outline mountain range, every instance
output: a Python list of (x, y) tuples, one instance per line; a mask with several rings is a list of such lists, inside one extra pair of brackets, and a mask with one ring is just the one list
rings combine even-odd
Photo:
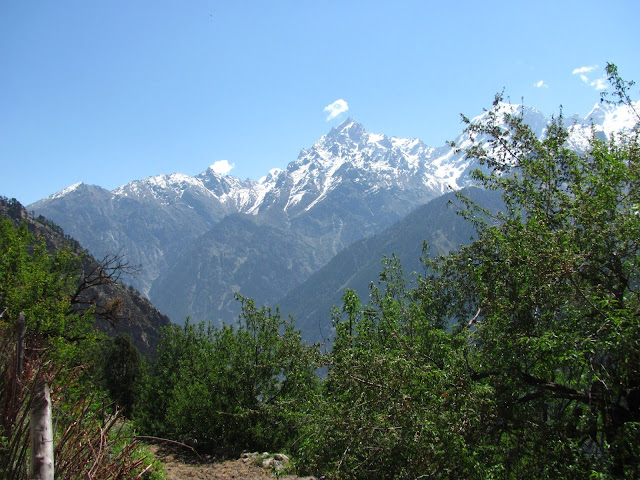
[[(378, 235), (401, 220), (400, 231), (407, 231), (412, 222), (428, 222), (427, 216), (406, 217), (411, 212), (446, 193), (473, 185), (468, 173), (480, 165), (458, 152), (470, 143), (463, 133), (455, 141), (456, 146), (429, 147), (417, 139), (405, 139), (367, 132), (363, 126), (349, 118), (305, 150), (283, 170), (275, 169), (258, 181), (220, 175), (211, 168), (193, 177), (177, 173), (154, 176), (132, 182), (111, 191), (97, 186), (80, 183), (30, 205), (29, 209), (54, 221), (96, 256), (123, 251), (130, 263), (142, 265), (142, 274), (125, 280), (139, 290), (174, 321), (180, 323), (188, 315), (194, 320), (233, 321), (240, 309), (233, 295), (237, 293), (254, 298), (257, 303), (274, 305), (281, 302), (293, 311), (297, 305), (309, 304), (299, 296), (318, 296), (323, 282), (305, 291), (305, 282), (329, 277), (320, 269), (344, 266), (338, 254), (357, 242)], [(592, 131), (604, 138), (633, 124), (632, 117), (621, 107), (597, 104), (586, 118), (571, 117), (569, 145), (583, 150)], [(501, 112), (520, 113), (538, 135), (542, 135), (549, 120), (536, 109), (504, 103), (499, 105)], [(442, 241), (442, 249), (456, 247), (456, 243)], [(425, 224), (420, 231), (427, 237), (429, 226)], [(483, 121), (486, 112), (471, 121)], [(370, 258), (378, 264), (381, 258)]]

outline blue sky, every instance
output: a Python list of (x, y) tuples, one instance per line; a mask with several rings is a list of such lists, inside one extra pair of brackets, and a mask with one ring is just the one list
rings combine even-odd
[(624, 78), (640, 81), (637, 27), (640, 10), (639, 1), (461, 1), (455, 2), (395, 1), (180, 1), (146, 0), (126, 1), (4, 0), (0, 1), (0, 196), (15, 197), (26, 205), (80, 181), (112, 189), (135, 179), (165, 173), (197, 174), (213, 164), (233, 166), (230, 175), (257, 180), (274, 167), (283, 168), (332, 127), (351, 116), (369, 131), (403, 137), (418, 137), (431, 146), (440, 146), (460, 133), (460, 112), (473, 117), (490, 105), (495, 93), (503, 89), (513, 102), (524, 102), (552, 115), (562, 104), (565, 113), (586, 115), (598, 99), (606, 61), (615, 62)]

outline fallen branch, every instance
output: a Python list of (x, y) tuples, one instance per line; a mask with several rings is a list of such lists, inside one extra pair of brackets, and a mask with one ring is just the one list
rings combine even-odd
[(156, 441), (173, 444), (184, 447), (191, 450), (201, 461), (202, 458), (197, 452), (194, 448), (184, 443), (173, 440), (158, 437), (150, 436), (146, 436), (136, 435), (135, 438), (137, 440), (149, 440)]

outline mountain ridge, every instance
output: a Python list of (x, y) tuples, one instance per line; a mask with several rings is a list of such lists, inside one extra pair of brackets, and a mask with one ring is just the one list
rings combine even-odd
[[(367, 132), (362, 125), (348, 118), (299, 154), (284, 170), (275, 169), (258, 181), (219, 174), (210, 167), (193, 177), (178, 173), (158, 175), (129, 183), (111, 191), (95, 186), (75, 185), (31, 205), (32, 209), (59, 224), (97, 256), (124, 249), (130, 262), (143, 265), (144, 273), (138, 278), (126, 279), (176, 321), (196, 312), (213, 321), (233, 319), (234, 307), (221, 299), (234, 297), (230, 293), (263, 292), (255, 301), (272, 303), (282, 296), (271, 290), (273, 284), (294, 288), (352, 243), (384, 230), (416, 208), (449, 191), (472, 185), (469, 172), (480, 165), (460, 152), (470, 141), (462, 132), (454, 142), (457, 146), (429, 147), (418, 139), (408, 139)], [(196, 296), (207, 305), (185, 305), (180, 312), (167, 304), (170, 295), (188, 295), (199, 290), (195, 274), (184, 269), (185, 264), (208, 263), (207, 251), (220, 253), (219, 264), (230, 264), (250, 251), (257, 255), (251, 278), (243, 278), (234, 270), (227, 272), (216, 267), (216, 280)], [(625, 114), (609, 105), (592, 109), (594, 124), (588, 118), (578, 119), (570, 128), (570, 139), (577, 149), (592, 130), (604, 136), (626, 125)], [(248, 237), (257, 241), (286, 242), (298, 257), (287, 260), (287, 268), (275, 268), (273, 272), (256, 274), (273, 263), (267, 249), (260, 245), (243, 246)], [(504, 103), (499, 105), (500, 112), (522, 114), (538, 135), (542, 135), (550, 120), (533, 108)], [(239, 214), (253, 217), (251, 222), (222, 222), (226, 217)], [(262, 225), (270, 225), (263, 240), (254, 234)], [(185, 285), (174, 285), (172, 277), (185, 279)], [(482, 121), (488, 113), (484, 112), (471, 121)], [(282, 283), (275, 273), (289, 277)], [(185, 254), (199, 260), (186, 261)], [(223, 240), (236, 246), (222, 245)], [(237, 236), (232, 238), (227, 228)]]
[[(283, 315), (291, 315), (295, 320), (296, 326), (302, 330), (303, 336), (308, 342), (326, 342), (332, 329), (331, 316), (332, 307), (340, 307), (345, 289), (349, 288), (357, 293), (363, 305), (367, 304), (370, 292), (370, 285), (375, 283), (384, 268), (383, 259), (396, 256), (405, 274), (407, 283), (417, 280), (413, 272), (420, 273), (423, 268), (421, 258), (425, 255), (445, 254), (471, 242), (475, 234), (475, 228), (457, 213), (463, 206), (456, 200), (455, 192), (449, 192), (418, 207), (400, 220), (377, 234), (358, 240), (340, 252), (325, 265), (313, 273), (306, 281), (292, 289), (276, 302)], [(475, 187), (466, 187), (460, 192), (474, 202), (492, 212), (499, 210), (502, 204), (500, 194)], [(428, 248), (424, 251), (425, 241)]]

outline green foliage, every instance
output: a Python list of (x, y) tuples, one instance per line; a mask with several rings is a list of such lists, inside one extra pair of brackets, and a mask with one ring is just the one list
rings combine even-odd
[(345, 292), (344, 318), (336, 318), (336, 338), (332, 351), (330, 367), (322, 395), (317, 399), (314, 412), (306, 426), (304, 440), (297, 451), (310, 470), (330, 474), (332, 478), (416, 478), (423, 474), (442, 477), (463, 478), (475, 464), (467, 454), (469, 447), (483, 434), (481, 427), (488, 421), (493, 403), (491, 392), (485, 385), (475, 385), (465, 376), (467, 344), (463, 334), (452, 335), (430, 322), (413, 298), (413, 292), (405, 290), (402, 273), (393, 257), (388, 262), (380, 280), (386, 285), (383, 294), (375, 287), (372, 296), (373, 304), (362, 308), (352, 292)]
[(164, 332), (158, 351), (158, 355), (145, 389), (137, 417), (142, 429), (147, 432), (181, 440), (196, 440), (199, 445), (235, 448), (271, 448), (284, 445), (295, 435), (302, 407), (318, 382), (315, 371), (319, 356), (317, 349), (302, 344), (299, 332), (294, 330), (291, 320), (283, 320), (278, 312), (256, 307), (253, 301), (238, 296), (243, 309), (237, 326), (207, 327), (203, 324), (194, 325), (188, 322), (183, 327), (173, 326)]
[(141, 390), (145, 364), (142, 356), (131, 340), (130, 336), (125, 334), (119, 334), (110, 343), (104, 355), (104, 372), (105, 382), (111, 398), (117, 406), (122, 408), (125, 414), (130, 418), (134, 406), (137, 402)]
[(70, 298), (77, 284), (79, 268), (79, 259), (68, 250), (59, 250), (50, 254), (43, 238), (35, 238), (29, 232), (26, 222), (16, 228), (10, 220), (0, 219), (0, 294), (5, 311), (5, 318), (17, 318), (19, 312), (24, 312), (29, 331), (36, 335), (44, 335), (50, 338), (62, 337), (71, 340), (92, 335), (91, 322), (87, 317), (70, 314)]
[[(61, 478), (132, 478), (142, 472), (148, 462), (139, 452), (140, 447), (122, 427), (123, 421), (116, 416), (105, 422), (101, 406), (104, 402), (89, 361), (98, 351), (100, 336), (95, 331), (90, 310), (82, 314), (73, 312), (73, 298), (78, 290), (80, 261), (70, 250), (48, 251), (44, 240), (29, 233), (27, 221), (17, 228), (8, 220), (0, 219), (0, 379), (0, 477), (5, 478), (27, 478), (29, 438), (29, 412), (34, 384), (43, 378), (51, 387), (54, 424), (54, 450), (56, 475)], [(23, 371), (16, 371), (15, 328), (20, 312), (24, 312), (25, 324)], [(19, 218), (21, 206), (16, 202), (9, 205)]]
[[(552, 121), (543, 139), (537, 138), (518, 112), (508, 112), (498, 96), (484, 123), (467, 125), (472, 145), (466, 154), (479, 159), (484, 167), (473, 175), (483, 187), (502, 192), (505, 209), (494, 218), (467, 199), (461, 198), (468, 208), (460, 213), (477, 227), (477, 240), (453, 254), (425, 259), (426, 272), (414, 290), (406, 290), (397, 261), (389, 258), (381, 278), (385, 290), (372, 289), (372, 305), (364, 307), (352, 291), (345, 292), (342, 315), (334, 313), (336, 335), (328, 374), (298, 453), (311, 470), (339, 478), (636, 478), (640, 475), (640, 368), (640, 209), (638, 127), (605, 142), (593, 136), (588, 152), (577, 153), (566, 146), (568, 134), (562, 115)], [(629, 83), (622, 81), (612, 65), (607, 70), (618, 101), (629, 104)], [(448, 331), (445, 327), (452, 321), (458, 325)]]

